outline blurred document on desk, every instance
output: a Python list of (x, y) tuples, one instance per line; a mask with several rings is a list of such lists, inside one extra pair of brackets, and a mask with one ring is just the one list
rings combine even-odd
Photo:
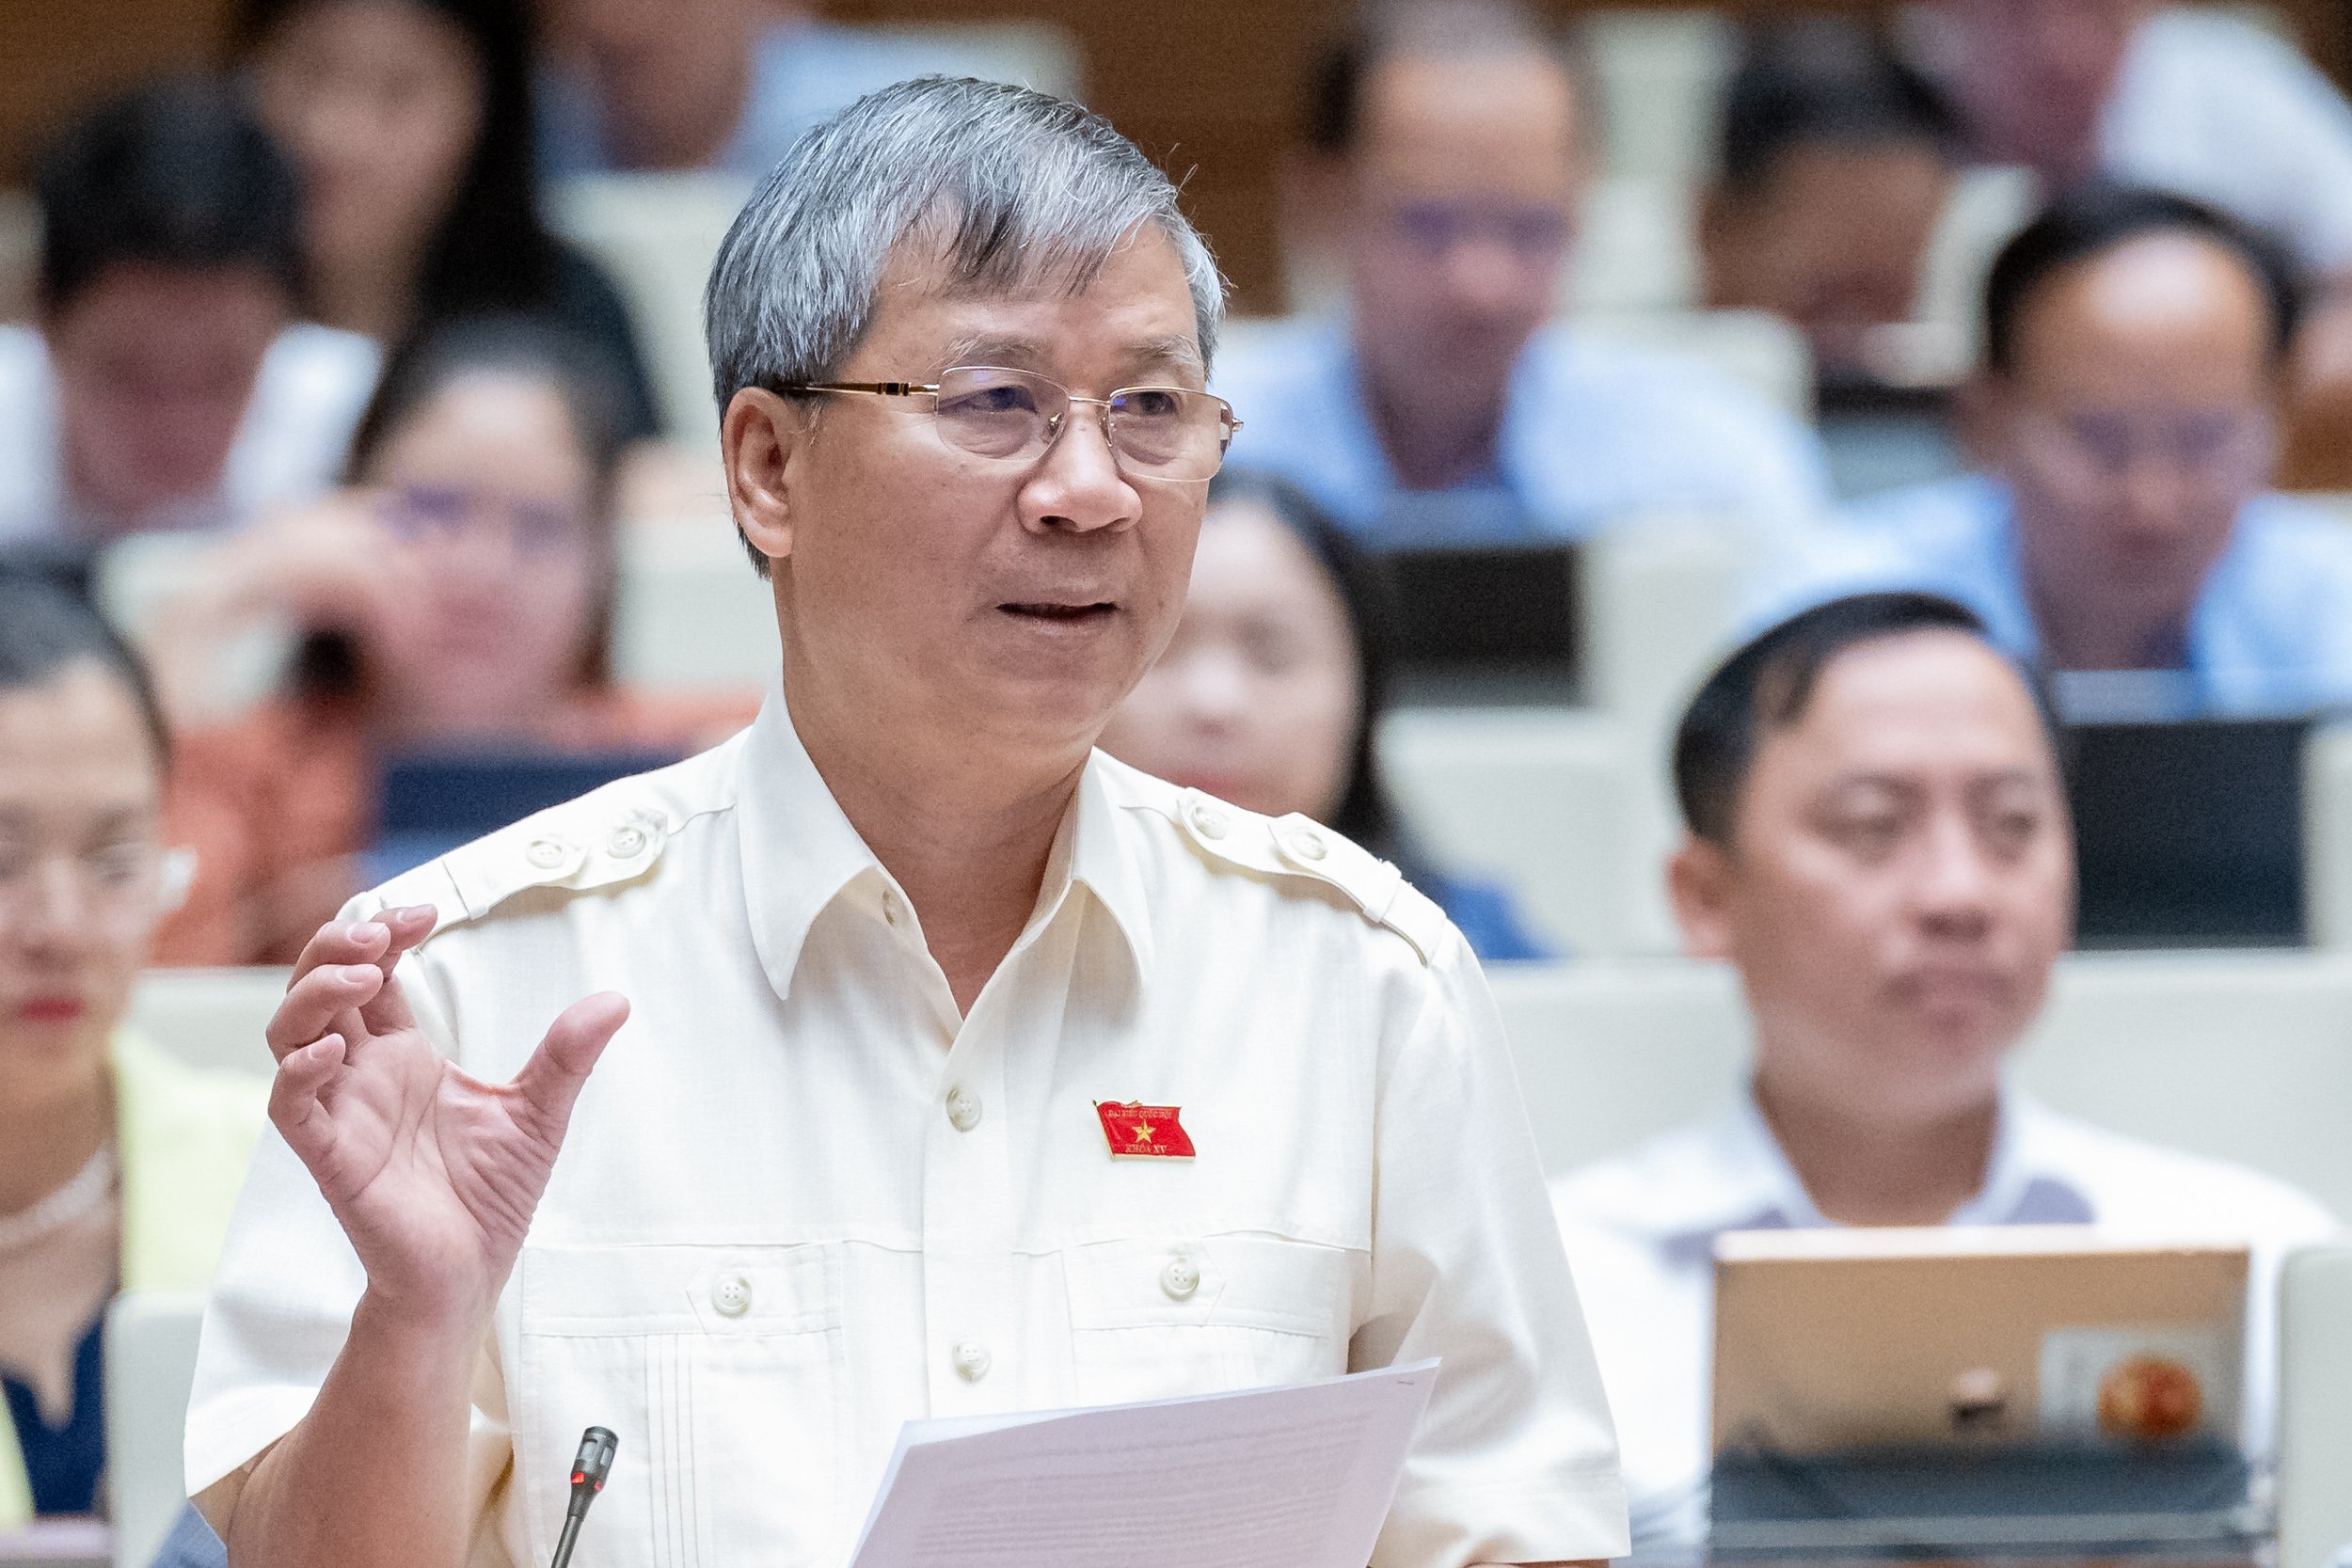
[(1096, 1568), (1113, 1557), (1166, 1568), (1359, 1568), (1368, 1560), (1398, 1482), (1414, 1429), (1438, 1375), (1437, 1359), (1307, 1385), (1077, 1411), (1032, 1413), (907, 1422), (885, 1474), (851, 1568)]

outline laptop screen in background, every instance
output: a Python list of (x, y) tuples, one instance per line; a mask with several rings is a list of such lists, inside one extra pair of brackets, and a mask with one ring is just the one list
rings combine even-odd
[(2304, 904), (2303, 752), (2310, 719), (2201, 719), (2151, 722), (2101, 722), (2068, 724), (2068, 788), (2076, 836), (2080, 903), (2077, 939), (2083, 947), (2299, 946), (2306, 941)]

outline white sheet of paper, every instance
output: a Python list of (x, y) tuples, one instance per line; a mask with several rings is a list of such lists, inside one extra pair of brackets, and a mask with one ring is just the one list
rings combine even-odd
[(879, 1490), (851, 1568), (1096, 1568), (1112, 1560), (1149, 1562), (1152, 1568), (1360, 1568), (1368, 1560), (1400, 1478), (1412, 1433), (1438, 1373), (1432, 1360), (1306, 1385), (1075, 1411), (1023, 1413), (906, 1422)]

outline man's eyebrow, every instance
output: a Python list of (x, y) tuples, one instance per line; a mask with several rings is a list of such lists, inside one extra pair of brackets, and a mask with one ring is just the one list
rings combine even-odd
[(994, 364), (1015, 369), (1042, 371), (1049, 357), (1043, 346), (1031, 339), (982, 333), (952, 340), (945, 348), (940, 367)]
[[(1042, 344), (1031, 339), (981, 333), (953, 340), (946, 346), (940, 367), (994, 364), (1050, 374), (1052, 356)], [(1204, 367), (1198, 345), (1189, 335), (1178, 333), (1139, 340), (1126, 346), (1120, 355), (1123, 376), (1174, 368), (1199, 372)]]
[(1173, 366), (1199, 372), (1204, 367), (1199, 345), (1191, 336), (1184, 334), (1170, 334), (1131, 345), (1126, 356), (1127, 362), (1139, 367), (1154, 368)]

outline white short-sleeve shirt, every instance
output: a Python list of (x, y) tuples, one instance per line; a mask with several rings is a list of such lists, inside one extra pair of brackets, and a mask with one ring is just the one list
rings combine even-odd
[[(1299, 817), (1270, 822), (1096, 757), (1088, 765), (1026, 931), (962, 1018), (903, 895), (839, 812), (773, 695), (753, 728), (709, 753), (531, 818), (362, 897), (360, 910), (430, 901), (442, 923), (401, 970), (419, 1016), (462, 1066), (494, 1081), (512, 1075), (560, 1008), (594, 990), (624, 992), (633, 1012), (588, 1085), (485, 1347), (474, 1417), (483, 1563), (544, 1562), (564, 1511), (569, 1457), (589, 1423), (617, 1432), (621, 1459), (590, 1527), (601, 1562), (648, 1568), (843, 1562), (903, 1418), (1146, 1399), (1304, 1380), (1436, 1354), (1444, 1366), (1375, 1560), (1383, 1568), (1612, 1556), (1627, 1542), (1610, 1422), (1495, 1012), (1460, 936), (1389, 866)], [(339, 1351), (363, 1276), (308, 1175), (274, 1133), (258, 1156), (208, 1311), (188, 1429), (188, 1481), (217, 1522), (249, 1461), (300, 1419)], [(1095, 1101), (1176, 1107), (1195, 1158), (1112, 1158)]]
[[(1636, 1541), (1645, 1545), (1691, 1544), (1706, 1535), (1713, 1333), (1713, 1242), (1723, 1231), (1827, 1227), (1753, 1101), (1744, 1099), (1717, 1116), (1556, 1180), (1551, 1193), (1618, 1423)], [(2235, 1165), (2126, 1138), (2060, 1116), (2012, 1091), (2004, 1094), (1992, 1158), (1981, 1191), (1950, 1217), (1953, 1225), (2097, 1224), (2128, 1231), (2242, 1241), (2252, 1246), (2244, 1440), (2258, 1458), (2268, 1449), (2275, 1386), (2275, 1283), (2285, 1251), (2332, 1235), (2335, 1221), (2318, 1201), (2288, 1184)]]

